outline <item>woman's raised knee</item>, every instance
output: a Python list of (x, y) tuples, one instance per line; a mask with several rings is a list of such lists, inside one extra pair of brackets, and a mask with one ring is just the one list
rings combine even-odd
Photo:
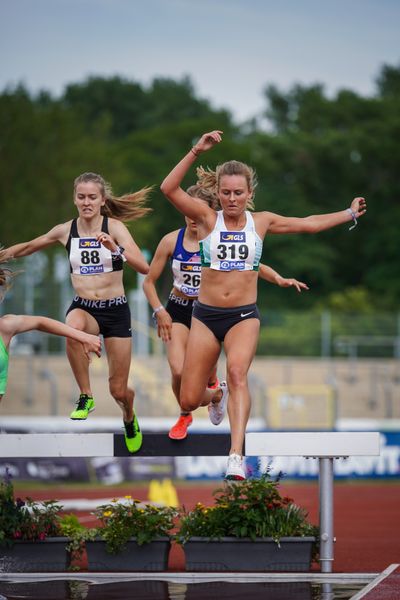
[(192, 399), (181, 397), (180, 400), (180, 404), (181, 410), (185, 411), (186, 412), (191, 412), (197, 409), (200, 405), (200, 403), (198, 403)]

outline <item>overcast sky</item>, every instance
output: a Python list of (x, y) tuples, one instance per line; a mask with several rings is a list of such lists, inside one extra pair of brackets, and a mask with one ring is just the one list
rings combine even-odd
[(350, 88), (366, 96), (374, 92), (374, 82), (382, 64), (400, 65), (400, 0), (78, 0), (0, 0), (0, 90), (22, 81), (33, 93), (43, 88), (59, 96), (66, 84), (79, 82), (91, 75), (110, 77), (116, 75), (148, 85), (156, 76), (178, 79), (189, 74), (199, 96), (209, 99), (215, 108), (224, 107), (231, 110), (237, 121), (257, 115), (264, 108), (263, 90), (270, 82), (287, 91), (294, 83), (310, 84), (322, 82), (329, 96), (341, 88)]

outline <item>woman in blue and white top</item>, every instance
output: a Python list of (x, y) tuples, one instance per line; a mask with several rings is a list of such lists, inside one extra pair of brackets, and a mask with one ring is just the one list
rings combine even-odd
[[(5, 250), (5, 259), (23, 257), (59, 242), (66, 248), (70, 264), (71, 280), (75, 295), (67, 313), (67, 325), (95, 335), (102, 334), (108, 361), (110, 393), (123, 411), (126, 445), (130, 452), (138, 451), (142, 442), (142, 434), (133, 407), (134, 391), (127, 385), (131, 360), (131, 323), (130, 312), (124, 290), (122, 266), (125, 262), (136, 271), (146, 274), (149, 268), (148, 264), (124, 223), (144, 216), (150, 209), (144, 207), (150, 187), (119, 197), (115, 197), (110, 186), (101, 175), (88, 172), (77, 177), (74, 182), (74, 203), (78, 212), (77, 218), (55, 226), (48, 232), (28, 242), (17, 244)], [(70, 416), (73, 420), (85, 420), (94, 407), (88, 364), (84, 358), (81, 345), (70, 338), (67, 342), (67, 353), (73, 373), (81, 392), (75, 409)]]
[(355, 221), (366, 212), (365, 198), (355, 198), (349, 208), (335, 213), (309, 216), (304, 218), (286, 217), (266, 211), (250, 213), (253, 203), (256, 182), (254, 171), (248, 165), (234, 160), (218, 165), (215, 171), (201, 171), (198, 184), (214, 191), (222, 209), (218, 214), (202, 202), (190, 197), (181, 187), (181, 181), (200, 154), (207, 151), (222, 141), (222, 132), (217, 130), (203, 135), (200, 139), (167, 176), (161, 186), (161, 190), (178, 210), (196, 222), (201, 252), (202, 276), (198, 300), (194, 306), (192, 326), (190, 331), (181, 385), (180, 405), (182, 409), (192, 411), (200, 405), (210, 369), (217, 361), (223, 341), (227, 362), (227, 374), (229, 393), (228, 412), (231, 430), (231, 446), (225, 478), (244, 479), (242, 451), (246, 427), (250, 413), (251, 403), (248, 387), (247, 374), (256, 350), (260, 324), (256, 301), (259, 263), (262, 251), (262, 241), (267, 233), (316, 233), (350, 221)]

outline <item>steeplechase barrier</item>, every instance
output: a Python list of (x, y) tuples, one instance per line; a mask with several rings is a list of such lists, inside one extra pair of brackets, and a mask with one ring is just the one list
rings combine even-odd
[[(334, 466), (334, 459), (355, 456), (378, 456), (380, 452), (380, 434), (376, 432), (305, 432), (259, 432), (246, 434), (243, 455), (248, 456), (293, 456), (318, 459), (319, 465), (319, 497), (320, 561), (322, 573), (332, 573), (334, 558), (334, 510), (333, 506)], [(230, 433), (195, 433), (180, 441), (171, 441), (166, 433), (145, 433), (143, 437), (143, 445), (139, 452), (133, 455), (128, 452), (122, 434), (108, 433), (38, 433), (0, 434), (0, 458), (97, 457), (129, 457), (182, 456), (227, 456), (230, 448)]]

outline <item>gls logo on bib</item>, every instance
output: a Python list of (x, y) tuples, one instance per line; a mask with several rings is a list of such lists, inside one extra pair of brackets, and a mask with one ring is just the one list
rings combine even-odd
[(220, 241), (223, 242), (233, 242), (242, 243), (246, 241), (246, 232), (220, 232)]
[(182, 263), (184, 262), (180, 263), (180, 270), (183, 272), (201, 272), (201, 265), (197, 263)]
[(101, 247), (101, 243), (95, 239), (80, 239), (79, 242), (79, 248), (99, 248)]

